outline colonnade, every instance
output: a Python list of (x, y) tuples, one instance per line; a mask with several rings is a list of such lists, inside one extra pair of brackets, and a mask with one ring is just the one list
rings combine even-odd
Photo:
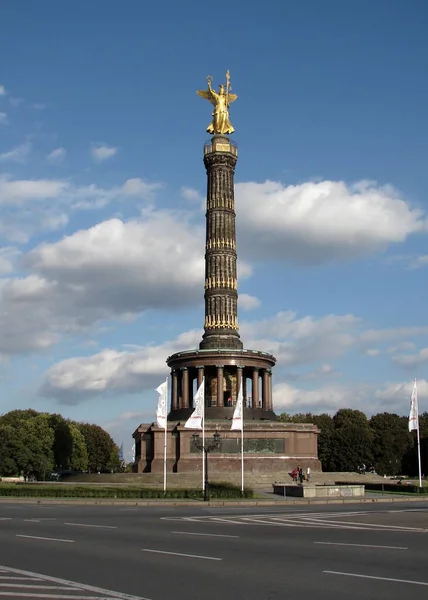
[[(266, 410), (272, 410), (272, 371), (268, 369), (263, 369), (252, 367), (238, 367), (236, 367), (236, 391), (231, 399), (234, 406), (236, 402), (236, 396), (241, 385), (243, 386), (244, 407), (249, 406), (247, 391), (251, 387), (251, 407)], [(205, 375), (205, 367), (182, 367), (171, 371), (171, 410), (184, 409), (193, 407), (194, 380), (199, 388)], [(208, 367), (210, 379), (217, 378), (217, 398), (210, 397), (206, 390), (206, 396), (207, 406), (225, 407), (224, 390), (225, 367), (220, 365), (215, 367)], [(228, 371), (232, 370), (228, 366)]]

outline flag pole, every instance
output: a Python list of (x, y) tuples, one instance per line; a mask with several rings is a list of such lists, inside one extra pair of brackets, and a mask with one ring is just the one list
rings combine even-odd
[[(165, 414), (164, 440), (164, 495), (166, 495), (167, 485), (167, 417)], [(168, 394), (168, 377), (166, 378), (165, 389), (165, 402), (167, 402)]]
[(244, 410), (242, 406), (242, 411), (241, 442), (241, 490), (242, 496), (244, 493)]
[(421, 463), (421, 459), (420, 440), (420, 433), (419, 424), (418, 422), (417, 435), (417, 441), (418, 457), (419, 477), (419, 487), (422, 488), (422, 478)]
[(202, 489), (205, 494), (206, 483), (205, 478), (205, 421), (205, 386), (202, 401)]

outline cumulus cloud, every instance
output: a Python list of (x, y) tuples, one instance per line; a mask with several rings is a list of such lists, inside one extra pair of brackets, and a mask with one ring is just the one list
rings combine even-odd
[(180, 188), (180, 193), (181, 197), (190, 202), (199, 204), (203, 203), (205, 199), (203, 197), (198, 190), (195, 189), (191, 187), (184, 186)]
[(54, 164), (58, 164), (62, 163), (65, 158), (66, 154), (66, 149), (63, 147), (58, 147), (50, 152), (47, 156), (46, 158), (49, 163)]
[(6, 90), (4, 86), (2, 85), (0, 85), (0, 96), (2, 96), (6, 94)]
[[(359, 406), (370, 413), (376, 391), (376, 387), (365, 385), (324, 385), (326, 379), (334, 380), (340, 375), (328, 361), (342, 357), (351, 350), (359, 350), (361, 321), (352, 315), (329, 315), (317, 318), (310, 316), (300, 317), (291, 311), (278, 314), (271, 318), (252, 322), (241, 322), (240, 334), (247, 348), (255, 348), (273, 353), (279, 359), (275, 372), (274, 396), (276, 409), (319, 412), (332, 412), (344, 406)], [(71, 358), (54, 365), (46, 372), (44, 382), (40, 393), (67, 403), (77, 403), (98, 394), (105, 393), (113, 394), (135, 392), (152, 388), (160, 378), (167, 374), (165, 361), (168, 355), (183, 349), (196, 348), (201, 338), (202, 331), (192, 330), (175, 339), (160, 344), (126, 348), (121, 350), (107, 349), (90, 356)], [(290, 381), (308, 382), (322, 384), (316, 389), (299, 389), (290, 385)], [(301, 370), (294, 375), (285, 372), (291, 366)], [(302, 370), (312, 365), (316, 368), (309, 371)], [(403, 397), (404, 406), (408, 399)], [(376, 406), (382, 405), (379, 399)]]
[(252, 310), (259, 307), (261, 305), (261, 301), (256, 297), (248, 294), (243, 293), (245, 294), (239, 294), (238, 303), (239, 301), (239, 308), (240, 308), (246, 311)]
[(352, 259), (383, 250), (392, 244), (405, 241), (408, 236), (427, 227), (422, 210), (412, 209), (390, 186), (382, 187), (370, 182), (360, 182), (349, 187), (343, 182), (325, 181), (286, 186), (279, 182), (267, 181), (263, 183), (240, 183), (236, 185), (237, 210), (242, 236), (241, 242), (247, 256), (254, 257), (283, 259), (298, 263), (319, 264), (327, 261)]
[(60, 181), (39, 179), (40, 180), (10, 180), (0, 177), (0, 204), (5, 205), (21, 205), (29, 201), (52, 199), (56, 198), (66, 189), (66, 183)]
[(284, 381), (273, 386), (274, 409), (278, 412), (284, 411), (292, 413), (309, 412), (316, 414), (326, 412), (332, 414), (336, 412), (339, 408), (348, 407), (361, 406), (366, 404), (368, 396), (367, 391), (363, 387), (356, 388), (352, 386), (338, 386), (330, 385), (314, 389), (301, 389), (294, 387)]
[(381, 354), (381, 350), (376, 348), (368, 348), (365, 353), (369, 356), (376, 357), (374, 356), (378, 356)]
[(428, 266), (428, 255), (422, 255), (418, 257), (411, 263), (410, 267), (413, 269), (417, 269)]
[(106, 392), (139, 392), (143, 389), (148, 389), (155, 386), (161, 377), (165, 377), (168, 373), (166, 362), (167, 356), (184, 348), (196, 347), (201, 339), (202, 332), (194, 330), (179, 336), (176, 340), (153, 346), (148, 346), (132, 351), (119, 351), (108, 349), (90, 357), (74, 358), (65, 360), (51, 367), (45, 374), (45, 380), (39, 392), (41, 396), (58, 398), (63, 404), (76, 404), (87, 398)]
[(9, 247), (0, 247), (0, 275), (10, 273), (14, 270), (14, 265), (16, 260), (21, 254), (19, 250), (15, 247)]
[(408, 369), (414, 369), (423, 364), (428, 364), (428, 348), (423, 348), (418, 352), (413, 354), (399, 355), (393, 357), (393, 362), (402, 367)]
[(105, 189), (95, 185), (75, 186), (71, 182), (53, 179), (33, 180), (19, 180), (0, 176), (0, 204), (8, 205), (8, 215), (0, 223), (0, 235), (14, 243), (26, 243), (33, 233), (48, 230), (55, 230), (69, 223), (69, 211), (86, 210), (91, 210), (103, 207), (110, 203), (130, 200), (135, 201), (150, 201), (156, 191), (163, 186), (159, 183), (149, 183), (139, 178), (129, 179), (121, 185)]
[(274, 317), (252, 322), (245, 322), (240, 325), (241, 337), (247, 341), (246, 346), (257, 348), (275, 355), (280, 363), (286, 366), (307, 364), (334, 359), (343, 354), (356, 342), (359, 319), (353, 315), (329, 315), (318, 319), (311, 316), (297, 318), (297, 313), (290, 311), (277, 313)]
[(203, 287), (203, 248), (194, 236), (195, 228), (185, 221), (179, 221), (173, 212), (148, 213), (143, 219), (126, 222), (114, 219), (99, 224), (87, 230), (82, 230), (55, 243), (40, 245), (23, 257), (21, 263), (33, 274), (20, 278), (5, 278), (0, 281), (0, 352), (8, 355), (43, 349), (57, 342), (62, 335), (83, 331), (104, 320), (131, 318), (150, 308), (179, 308), (200, 300), (200, 292)]
[(25, 164), (28, 156), (31, 152), (32, 148), (31, 142), (25, 142), (19, 145), (4, 153), (0, 154), (0, 162), (13, 162), (18, 163)]
[(8, 122), (7, 115), (8, 114), (4, 112), (0, 112), (0, 124), (7, 124)]
[[(405, 381), (387, 383), (382, 387), (376, 390), (373, 396), (377, 411), (381, 411), (396, 412), (400, 414), (408, 414), (410, 407), (410, 400), (414, 384), (412, 378)], [(422, 407), (428, 399), (428, 380), (421, 379), (417, 381), (419, 403)]]
[(98, 143), (100, 144), (94, 144), (91, 149), (91, 153), (92, 157), (96, 162), (100, 163), (116, 155), (117, 151), (117, 148), (113, 147), (104, 144)]

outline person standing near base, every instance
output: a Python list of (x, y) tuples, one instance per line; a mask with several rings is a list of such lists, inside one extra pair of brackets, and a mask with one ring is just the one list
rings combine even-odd
[(308, 482), (310, 481), (311, 473), (311, 468), (308, 466), (306, 470), (306, 478)]

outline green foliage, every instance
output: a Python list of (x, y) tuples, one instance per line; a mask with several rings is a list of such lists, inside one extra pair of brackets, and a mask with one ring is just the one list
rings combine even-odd
[[(184, 488), (185, 489), (176, 488), (168, 489), (165, 496), (163, 489), (128, 487), (74, 486), (27, 484), (0, 484), (0, 497), (65, 498), (95, 498), (126, 499), (161, 498), (182, 499), (200, 499), (204, 496), (200, 489)], [(209, 485), (209, 491), (211, 499), (253, 498), (253, 490), (245, 488), (243, 496), (239, 487), (225, 483)]]
[[(340, 409), (333, 417), (327, 414), (315, 415), (308, 413), (293, 415), (283, 413), (278, 419), (283, 422), (314, 423), (320, 430), (318, 441), (318, 454), (324, 471), (356, 471), (363, 463), (368, 467), (372, 465), (380, 475), (416, 475), (418, 469), (416, 441), (415, 433), (408, 433), (408, 417), (389, 413), (380, 413), (368, 419), (362, 411), (350, 409)], [(419, 416), (421, 443), (422, 473), (428, 473), (428, 413), (424, 412)]]
[(119, 457), (119, 448), (116, 444), (111, 452), (109, 460), (107, 464), (107, 468), (112, 472), (118, 472), (120, 471), (122, 462)]
[(111, 459), (112, 453), (116, 447), (115, 443), (109, 434), (103, 429), (97, 425), (85, 423), (80, 423), (76, 425), (84, 438), (88, 456), (88, 469), (92, 472), (98, 472), (109, 470), (109, 464)]
[(84, 471), (88, 469), (88, 451), (85, 437), (79, 426), (88, 432), (88, 438), (92, 453), (96, 455), (95, 460), (100, 460), (100, 469), (105, 469), (109, 460), (113, 460), (113, 451), (116, 447), (110, 435), (97, 425), (80, 424), (64, 419), (61, 415), (55, 414), (51, 415), (30, 410), (15, 410), (0, 416), (0, 475), (7, 476), (17, 476), (21, 475), (40, 480), (49, 479), (50, 475), (54, 468), (61, 470)]
[(408, 418), (387, 412), (374, 415), (370, 420), (370, 426), (374, 434), (373, 447), (373, 455), (374, 463), (378, 472), (387, 475), (398, 475), (403, 473), (403, 462), (404, 458), (413, 446), (413, 436), (408, 430)]

